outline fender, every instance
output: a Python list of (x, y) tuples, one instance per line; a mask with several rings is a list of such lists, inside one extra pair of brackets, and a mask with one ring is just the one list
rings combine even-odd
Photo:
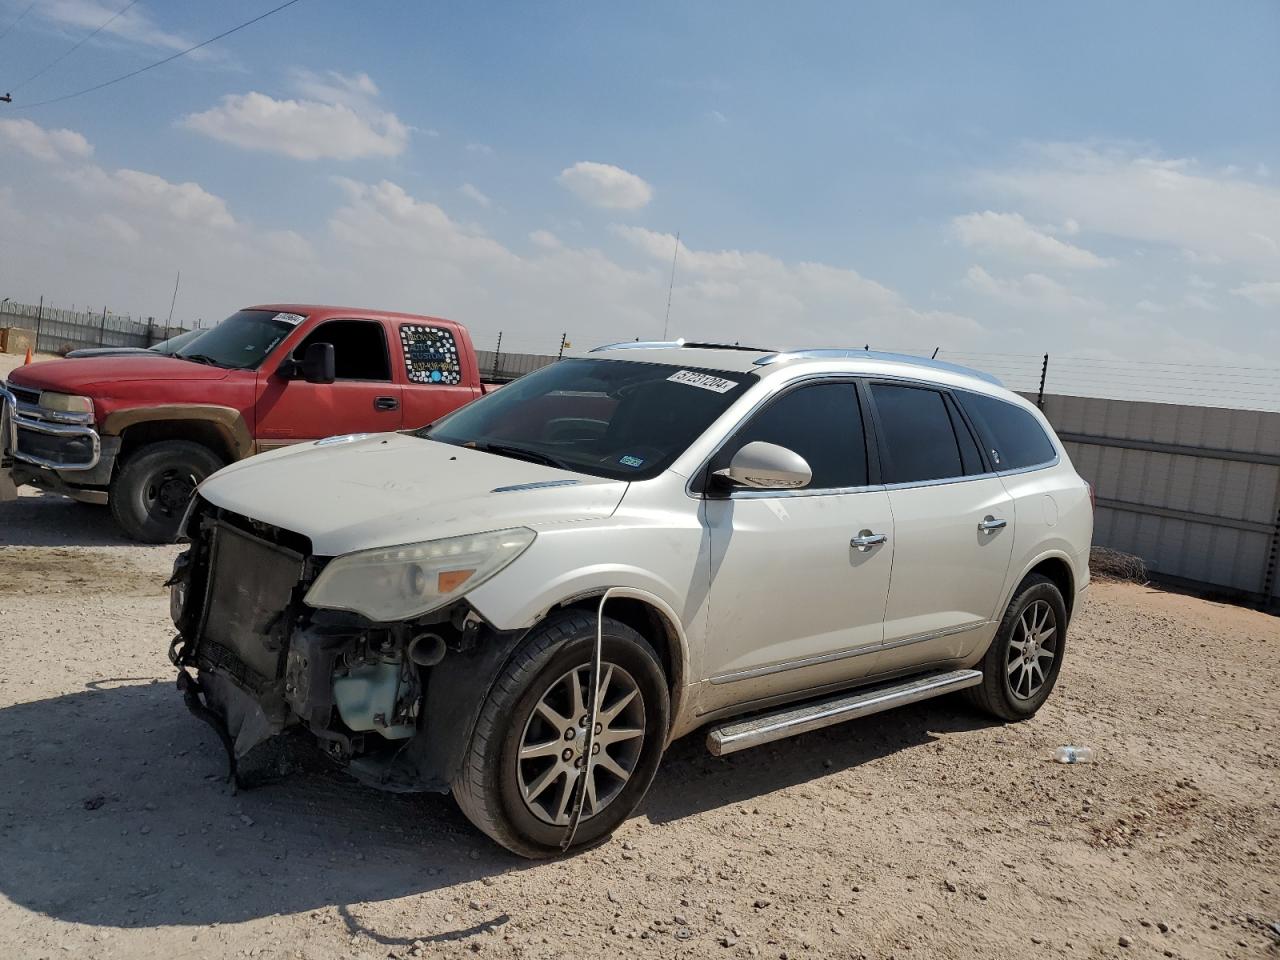
[(1069, 568), (1072, 585), (1072, 595), (1064, 598), (1074, 607), (1080, 588), (1081, 579), (1077, 570), (1075, 558), (1064, 549), (1057, 547), (1050, 547), (1038, 553), (1025, 563), (1016, 576), (1010, 578), (1007, 584), (997, 611), (996, 622), (998, 623), (1007, 609), (1016, 588), (1029, 573), (1033, 569), (1045, 560), (1054, 559), (1062, 560)]
[(102, 434), (110, 436), (122, 436), (127, 429), (145, 423), (171, 422), (176, 423), (198, 421), (213, 425), (237, 461), (255, 453), (253, 437), (240, 411), (231, 407), (209, 404), (165, 404), (132, 408), (113, 412), (104, 417), (101, 427)]

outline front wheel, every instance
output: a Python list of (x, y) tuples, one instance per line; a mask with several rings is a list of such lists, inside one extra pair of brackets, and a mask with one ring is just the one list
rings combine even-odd
[(598, 712), (590, 765), (582, 750), (588, 717), (591, 666), (597, 621), (589, 614), (574, 610), (536, 627), (500, 674), (482, 708), (462, 768), (451, 786), (456, 802), (473, 824), (508, 850), (531, 859), (558, 855), (569, 827), (577, 791), (585, 791), (583, 813), (572, 848), (586, 847), (608, 836), (630, 815), (646, 793), (662, 755), (669, 724), (669, 697), (665, 678), (654, 651), (635, 630), (608, 617), (604, 619)]
[(1065, 602), (1057, 585), (1042, 575), (1032, 574), (1022, 581), (1008, 607), (990, 647), (979, 667), (983, 673), (982, 683), (965, 691), (971, 702), (981, 710), (1006, 721), (1017, 721), (1034, 715), (1049, 696), (1058, 676), (1065, 650), (1067, 618)]
[(152, 443), (138, 449), (128, 456), (111, 483), (107, 499), (113, 516), (131, 539), (149, 543), (172, 543), (176, 538), (190, 500), (199, 483), (224, 464), (209, 448), (195, 442), (172, 440)]

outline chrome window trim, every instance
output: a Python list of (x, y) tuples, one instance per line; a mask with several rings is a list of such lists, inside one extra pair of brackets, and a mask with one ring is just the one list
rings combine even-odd
[(787, 661), (711, 677), (707, 681), (714, 685), (720, 685), (838, 661), (848, 659), (971, 631), (992, 624), (992, 620), (979, 620), (938, 631), (846, 649), (827, 654)]

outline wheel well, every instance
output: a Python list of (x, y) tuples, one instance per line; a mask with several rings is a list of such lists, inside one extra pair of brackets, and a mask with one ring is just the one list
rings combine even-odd
[(1070, 566), (1065, 560), (1057, 557), (1050, 557), (1040, 562), (1028, 572), (1028, 575), (1039, 574), (1048, 578), (1057, 586), (1063, 597), (1068, 618), (1072, 615), (1073, 605), (1075, 597), (1074, 582), (1074, 576)]
[[(660, 611), (642, 600), (628, 597), (615, 597), (607, 601), (605, 611), (607, 616), (625, 624), (633, 629), (648, 641), (657, 654), (673, 698), (679, 681), (680, 664), (675, 654), (679, 647), (679, 640), (674, 628)], [(581, 598), (564, 605), (564, 609), (578, 609), (586, 611), (594, 616), (599, 606), (599, 595), (592, 597)]]
[(230, 443), (218, 426), (212, 422), (197, 420), (159, 420), (142, 422), (126, 428), (122, 434), (122, 442), (116, 463), (123, 463), (135, 450), (155, 442), (170, 440), (180, 440), (197, 443), (207, 447), (225, 463), (230, 463), (236, 459)]

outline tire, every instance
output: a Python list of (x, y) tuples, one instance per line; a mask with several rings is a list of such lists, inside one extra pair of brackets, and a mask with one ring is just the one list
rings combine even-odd
[[(568, 772), (569, 755), (581, 741), (549, 722), (539, 708), (540, 701), (552, 706), (552, 713), (567, 721), (575, 713), (567, 698), (561, 708), (558, 698), (567, 697), (574, 675), (585, 700), (596, 633), (596, 617), (581, 611), (571, 611), (548, 620), (530, 634), (501, 671), (483, 705), (461, 767), (450, 788), (465, 817), (497, 843), (523, 857), (539, 859), (560, 855), (569, 820), (556, 821), (568, 782), (570, 790), (581, 774)], [(654, 651), (635, 630), (605, 616), (603, 623), (601, 684), (604, 694), (601, 705), (603, 752), (615, 767), (630, 770), (624, 782), (607, 769), (598, 754), (592, 773), (599, 812), (586, 805), (571, 850), (585, 848), (604, 840), (631, 814), (647, 792), (660, 762), (669, 728), (669, 696), (665, 675)], [(532, 751), (553, 748), (554, 754), (519, 760), (521, 745)], [(632, 687), (636, 692), (612, 719), (603, 719)], [(531, 799), (527, 799), (558, 766), (563, 770)], [(629, 739), (606, 742), (605, 737), (627, 734)]]
[[(1055, 685), (1065, 651), (1068, 620), (1064, 599), (1057, 585), (1043, 575), (1030, 574), (1018, 587), (1002, 619), (994, 639), (979, 666), (983, 674), (983, 682), (964, 691), (967, 698), (978, 709), (1005, 721), (1019, 721), (1033, 716), (1044, 703)], [(1028, 628), (1038, 639), (1030, 649), (1025, 645)]]
[(207, 447), (195, 442), (172, 440), (152, 443), (135, 450), (118, 470), (109, 487), (108, 501), (113, 517), (131, 539), (148, 543), (172, 543), (176, 538), (192, 493), (201, 481), (223, 466), (222, 460)]

